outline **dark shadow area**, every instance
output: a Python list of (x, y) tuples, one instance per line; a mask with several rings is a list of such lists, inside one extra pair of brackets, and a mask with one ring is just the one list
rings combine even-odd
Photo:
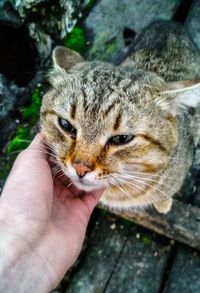
[(0, 23), (0, 73), (4, 74), (8, 80), (15, 82), (19, 86), (24, 86), (28, 84), (30, 80), (32, 80), (35, 75), (36, 68), (36, 64), (37, 52), (33, 42), (28, 35), (28, 30), (24, 25), (18, 28)]
[(136, 36), (136, 32), (130, 28), (126, 27), (125, 26), (123, 33), (123, 35), (125, 46), (129, 46), (135, 37)]
[(193, 0), (182, 0), (179, 5), (173, 17), (173, 20), (181, 23), (184, 23), (185, 19), (186, 20), (190, 7), (192, 6)]

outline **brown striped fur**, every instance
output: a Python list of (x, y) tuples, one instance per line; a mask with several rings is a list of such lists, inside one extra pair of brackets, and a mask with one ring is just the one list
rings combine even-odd
[[(194, 147), (200, 138), (198, 126), (199, 118), (200, 87), (190, 80), (200, 76), (200, 57), (197, 49), (184, 31), (177, 25), (164, 22), (151, 25), (138, 36), (133, 47), (133, 54), (129, 57), (119, 66), (99, 61), (87, 62), (75, 53), (73, 60), (73, 51), (60, 47), (54, 50), (54, 60), (55, 68), (50, 75), (52, 87), (44, 97), (41, 112), (41, 129), (47, 143), (53, 150), (58, 164), (64, 174), (68, 176), (77, 187), (86, 191), (108, 186), (101, 199), (101, 203), (111, 209), (128, 209), (152, 205), (160, 212), (166, 213), (170, 210), (172, 202), (172, 195), (179, 190), (192, 162)], [(58, 117), (68, 120), (77, 130), (76, 140), (61, 128), (58, 122)], [(134, 139), (127, 144), (117, 146), (108, 143), (110, 138), (117, 135), (133, 135)], [(188, 82), (178, 82), (182, 79)], [(191, 87), (184, 90), (186, 86)], [(77, 174), (82, 175), (81, 179)]]

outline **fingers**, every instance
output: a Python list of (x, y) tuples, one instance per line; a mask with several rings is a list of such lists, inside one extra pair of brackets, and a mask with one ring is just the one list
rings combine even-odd
[(46, 148), (43, 138), (42, 134), (40, 133), (38, 133), (33, 140), (27, 149), (27, 150), (32, 151), (35, 153), (36, 150), (37, 154), (37, 155), (47, 158), (48, 156), (46, 152), (45, 153)]
[(36, 147), (41, 144), (41, 145), (45, 143), (43, 143), (43, 138), (41, 133), (37, 133), (30, 145), (29, 144), (28, 149), (31, 149)]
[(54, 178), (54, 183), (58, 194), (62, 194), (63, 197), (68, 198), (74, 198), (75, 200), (79, 198), (87, 207), (89, 212), (88, 218), (89, 218), (94, 208), (97, 204), (99, 200), (105, 189), (104, 188), (96, 190), (89, 192), (84, 191), (77, 188), (70, 180), (70, 179), (66, 177), (66, 181), (64, 182), (62, 182), (62, 180), (56, 178), (55, 180)]
[(88, 208), (90, 212), (90, 215), (97, 204), (102, 195), (105, 190), (106, 189), (97, 189), (99, 190), (95, 190), (90, 192), (84, 192), (82, 195), (82, 199), (88, 207)]
[(42, 134), (40, 133), (38, 133), (33, 140), (29, 146), (23, 151), (18, 156), (20, 160), (24, 158), (25, 156), (25, 160), (27, 157), (33, 159), (46, 159), (48, 158), (48, 154), (47, 153), (45, 144), (43, 141)]

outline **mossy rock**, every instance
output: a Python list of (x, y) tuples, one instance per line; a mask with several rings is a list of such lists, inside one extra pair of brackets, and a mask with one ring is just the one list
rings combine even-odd
[(9, 154), (20, 151), (24, 149), (29, 145), (30, 141), (30, 135), (32, 127), (36, 124), (39, 119), (39, 117), (41, 102), (42, 88), (43, 87), (39, 86), (33, 91), (31, 98), (31, 104), (21, 109), (20, 112), (22, 113), (23, 123), (19, 125), (16, 129), (15, 134), (8, 144), (6, 149), (6, 153)]
[(85, 47), (85, 34), (83, 28), (79, 27), (74, 27), (74, 28), (63, 40), (63, 42), (64, 46), (68, 48), (76, 51), (82, 54)]

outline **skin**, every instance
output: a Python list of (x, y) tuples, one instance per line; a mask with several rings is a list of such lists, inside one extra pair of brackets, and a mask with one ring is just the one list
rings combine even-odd
[(73, 186), (68, 189), (57, 179), (53, 180), (50, 166), (48, 162), (48, 156), (41, 149), (45, 147), (42, 141), (41, 135), (37, 135), (29, 147), (18, 156), (14, 164), (6, 183), (0, 199), (0, 257), (1, 261), (0, 272), (0, 292), (48, 292), (55, 288), (66, 272), (76, 260), (80, 252), (86, 231), (87, 225), (92, 212), (100, 197), (103, 191), (99, 190), (94, 192), (86, 193), (80, 191)]

